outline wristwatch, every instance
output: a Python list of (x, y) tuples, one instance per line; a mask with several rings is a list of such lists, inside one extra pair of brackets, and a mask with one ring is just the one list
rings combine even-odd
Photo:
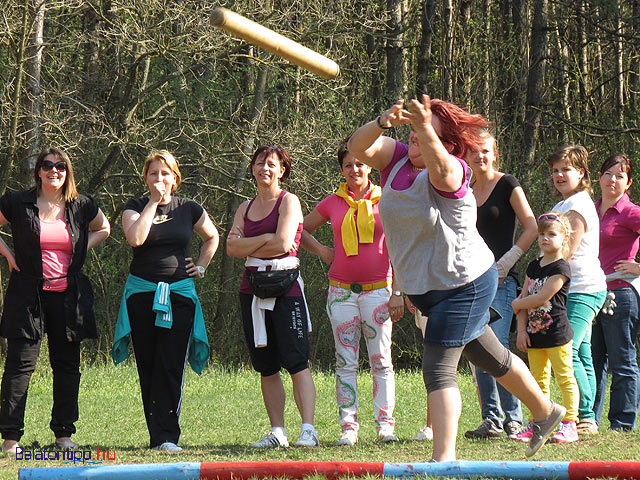
[(391, 293), (395, 296), (400, 296), (401, 298), (402, 294), (402, 291), (398, 290), (395, 290)]
[(203, 266), (197, 265), (195, 266), (197, 273), (198, 277), (200, 278), (204, 277), (205, 272), (205, 268)]

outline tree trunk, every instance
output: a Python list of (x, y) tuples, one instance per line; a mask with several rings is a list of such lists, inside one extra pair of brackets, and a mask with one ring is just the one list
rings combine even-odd
[(44, 22), (46, 9), (46, 0), (36, 0), (32, 12), (34, 19), (27, 49), (27, 73), (25, 82), (27, 94), (25, 98), (25, 105), (27, 114), (24, 120), (25, 138), (26, 149), (24, 159), (22, 163), (21, 182), (27, 188), (34, 186), (33, 172), (38, 154), (41, 149), (41, 134), (40, 121), (42, 105), (41, 74), (42, 62)]
[(443, 70), (442, 81), (442, 98), (448, 101), (453, 101), (453, 74), (452, 70), (453, 58), (453, 5), (452, 0), (444, 0), (442, 4), (442, 27), (443, 32), (442, 59)]
[[(597, 76), (597, 88), (596, 92), (598, 96), (598, 105), (603, 105), (605, 98), (605, 80), (606, 76), (603, 59), (602, 44), (601, 39), (597, 38), (595, 43), (596, 47), (596, 68), (598, 73)], [(601, 22), (606, 22), (606, 19), (602, 9), (599, 7), (595, 7), (595, 16), (600, 19)], [(596, 106), (594, 109), (594, 113), (597, 108)]]
[(422, 0), (421, 33), (420, 41), (418, 46), (417, 61), (416, 96), (418, 99), (422, 94), (431, 93), (428, 83), (428, 77), (432, 67), (432, 48), (435, 25), (436, 0)]
[(84, 98), (90, 99), (95, 98), (98, 93), (98, 88), (100, 84), (98, 76), (99, 43), (97, 30), (99, 17), (96, 6), (92, 3), (87, 3), (83, 17), (83, 30), (84, 36), (83, 57), (83, 84), (82, 89)]
[[(498, 129), (510, 132), (498, 140), (502, 153), (501, 167), (517, 176), (523, 168), (522, 163), (523, 128), (526, 97), (526, 82), (529, 66), (529, 40), (530, 30), (528, 26), (529, 18), (528, 4), (526, 0), (515, 0), (511, 1), (501, 0), (498, 4), (498, 15), (490, 30), (498, 33), (489, 37), (487, 49), (495, 52), (493, 58), (487, 68), (495, 70), (500, 69), (502, 65), (509, 65), (513, 68), (501, 70), (499, 74), (485, 76), (495, 78), (495, 86), (489, 101), (494, 101), (496, 105), (498, 122)], [(500, 44), (501, 48), (495, 48), (495, 41)]]
[(629, 78), (629, 99), (631, 103), (632, 110), (636, 110), (640, 106), (640, 102), (638, 102), (637, 97), (640, 93), (640, 0), (632, 0), (632, 14), (633, 18), (631, 27), (632, 31), (631, 52)]
[(512, 107), (514, 112), (514, 118), (518, 123), (523, 121), (524, 117), (526, 97), (524, 94), (526, 88), (524, 82), (528, 75), (529, 64), (528, 60), (529, 54), (529, 20), (528, 4), (527, 0), (517, 0), (513, 2), (511, 15), (513, 27), (513, 35), (516, 40), (518, 48), (517, 58), (521, 58), (520, 71), (515, 82), (513, 89), (514, 94)]
[[(483, 54), (485, 67), (489, 70), (491, 63), (491, 30), (492, 26), (491, 17), (491, 12), (492, 0), (483, 0), (483, 12), (484, 26), (483, 33), (484, 37), (483, 41), (484, 45), (484, 50)], [(481, 81), (481, 101), (483, 102), (481, 106), (481, 111), (485, 112), (485, 116), (490, 116), (493, 110), (492, 105), (493, 96), (490, 93), (490, 75), (484, 74)]]
[[(563, 118), (568, 122), (571, 118), (571, 114), (569, 101), (570, 85), (569, 68), (570, 70), (569, 50), (567, 45), (565, 32), (560, 32), (560, 26), (556, 26), (555, 31), (555, 38), (557, 43), (558, 55), (558, 65), (559, 65), (557, 77), (558, 85), (557, 89), (562, 92), (560, 98)], [(565, 123), (558, 124), (558, 136), (564, 144), (569, 141), (565, 125)]]
[(614, 8), (615, 22), (615, 27), (614, 50), (616, 58), (616, 79), (615, 83), (616, 91), (616, 108), (621, 128), (624, 124), (624, 77), (623, 42), (623, 26), (621, 16), (621, 8), (618, 0), (616, 0)]
[(473, 31), (476, 27), (471, 25), (471, 0), (459, 0), (459, 12), (456, 16), (456, 30), (461, 33), (458, 36), (458, 41), (454, 43), (452, 58), (458, 59), (467, 58), (477, 58), (473, 62), (457, 60), (455, 63), (456, 67), (451, 71), (456, 72), (453, 79), (455, 86), (455, 101), (471, 106), (473, 105), (472, 92), (476, 86), (475, 79), (480, 57), (475, 57), (471, 43), (473, 38), (468, 34)]
[[(543, 85), (545, 73), (548, 36), (547, 32), (548, 26), (548, 0), (533, 0), (534, 13), (531, 37), (529, 71), (527, 81), (527, 90), (524, 132), (523, 157), (525, 164), (531, 167), (535, 164), (535, 157), (541, 117), (540, 108), (543, 101)], [(530, 167), (527, 171), (533, 171)]]
[(404, 0), (387, 0), (388, 18), (386, 29), (386, 49), (387, 71), (386, 94), (388, 104), (393, 104), (398, 100), (403, 98), (406, 92), (405, 81), (405, 63), (403, 51), (405, 12)]
[(577, 7), (578, 11), (578, 20), (577, 24), (578, 30), (578, 47), (577, 45), (579, 68), (579, 81), (578, 85), (579, 91), (579, 104), (581, 105), (580, 114), (583, 118), (586, 114), (587, 106), (590, 99), (588, 95), (590, 88), (588, 62), (587, 36), (586, 31), (586, 26), (584, 20), (586, 13), (585, 0), (580, 0)]
[(29, 33), (28, 26), (28, 5), (23, 5), (22, 28), (17, 48), (16, 57), (15, 80), (14, 89), (11, 96), (11, 116), (7, 142), (8, 148), (5, 155), (0, 159), (0, 170), (3, 174), (0, 177), (0, 194), (4, 193), (9, 180), (9, 173), (12, 169), (18, 149), (18, 120), (20, 116), (21, 108), (22, 85), (25, 65), (25, 54), (27, 39)]
[[(247, 117), (247, 134), (242, 147), (242, 156), (235, 170), (233, 190), (240, 193), (244, 190), (249, 160), (254, 150), (258, 127), (264, 106), (268, 72), (267, 66), (260, 66), (254, 92), (254, 98)], [(221, 264), (219, 288), (220, 294), (214, 322), (214, 331), (230, 331), (232, 320), (229, 316), (233, 310), (233, 302), (229, 299), (233, 298), (234, 289), (237, 278), (234, 267), (235, 259), (225, 254), (222, 258)], [(237, 194), (229, 197), (225, 218), (225, 224), (222, 230), (223, 234), (229, 231), (233, 225), (234, 215), (243, 198)], [(225, 248), (225, 238), (221, 238), (221, 249)]]
[[(366, 113), (367, 119), (371, 113), (378, 112), (388, 108), (386, 100), (382, 93), (382, 82), (379, 56), (377, 50), (376, 34), (381, 33), (374, 28), (364, 28), (364, 41), (365, 49), (368, 61), (366, 70), (370, 75), (365, 76), (364, 83), (369, 90), (369, 96), (373, 101), (373, 111)], [(355, 10), (362, 19), (362, 23), (367, 23), (370, 19), (371, 4), (366, 0), (356, 0), (355, 6)]]

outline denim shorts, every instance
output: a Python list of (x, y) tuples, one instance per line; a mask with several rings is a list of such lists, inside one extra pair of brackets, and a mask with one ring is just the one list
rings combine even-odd
[(457, 347), (465, 345), (483, 334), (490, 318), (489, 310), (496, 293), (498, 282), (496, 264), (475, 280), (469, 283), (451, 290), (434, 290), (421, 295), (408, 295), (411, 301), (428, 319), (425, 335), (424, 343), (448, 347)]

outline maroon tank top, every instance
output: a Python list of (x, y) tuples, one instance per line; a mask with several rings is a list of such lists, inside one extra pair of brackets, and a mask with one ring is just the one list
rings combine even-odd
[[(275, 233), (277, 229), (279, 217), (279, 208), (284, 197), (288, 192), (283, 190), (277, 200), (271, 212), (265, 217), (257, 221), (249, 220), (248, 214), (255, 199), (255, 197), (251, 200), (244, 214), (244, 235), (247, 237), (257, 236), (266, 233)], [(296, 257), (298, 256), (300, 241), (304, 225), (300, 222), (294, 240), (296, 246), (296, 250), (275, 258), (283, 258), (291, 256)], [(253, 294), (243, 271), (243, 277), (240, 289), (241, 293)], [(302, 292), (297, 282), (285, 295), (288, 296), (301, 296)]]

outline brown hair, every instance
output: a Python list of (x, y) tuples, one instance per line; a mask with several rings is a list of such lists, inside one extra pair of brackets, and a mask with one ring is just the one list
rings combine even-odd
[(272, 154), (276, 155), (281, 165), (285, 170), (281, 178), (282, 181), (286, 180), (289, 176), (291, 171), (291, 160), (289, 155), (287, 151), (283, 148), (277, 145), (263, 145), (258, 148), (254, 153), (251, 160), (250, 164), (250, 168), (252, 168), (259, 157), (263, 155), (266, 157)]
[(33, 172), (37, 193), (40, 193), (42, 188), (42, 182), (39, 176), (39, 172), (46, 157), (52, 155), (56, 157), (57, 161), (62, 161), (66, 163), (66, 170), (65, 181), (63, 185), (63, 195), (65, 202), (72, 201), (78, 198), (78, 193), (75, 182), (72, 164), (68, 155), (61, 149), (54, 147), (50, 147), (41, 151), (37, 158)]
[(175, 178), (176, 182), (172, 187), (172, 193), (175, 191), (181, 182), (181, 175), (177, 161), (173, 155), (167, 150), (159, 150), (155, 151), (152, 151), (146, 159), (143, 170), (143, 179), (146, 179), (150, 165), (154, 161), (159, 161), (171, 170)]
[(566, 215), (556, 211), (549, 211), (539, 216), (537, 220), (538, 232), (540, 234), (547, 230), (552, 229), (555, 225), (559, 223), (563, 230), (567, 238), (562, 247), (561, 252), (564, 258), (567, 259), (570, 251), (570, 239), (573, 232), (570, 221)]
[[(565, 162), (576, 169), (583, 171), (583, 176), (577, 187), (577, 191), (586, 191), (591, 195), (593, 194), (588, 167), (588, 152), (583, 146), (577, 145), (571, 145), (562, 147), (547, 157), (546, 161), (549, 167), (553, 168), (553, 165), (559, 162)], [(561, 197), (561, 193), (554, 187), (554, 196)]]
[(350, 137), (348, 137), (340, 141), (337, 152), (337, 157), (340, 168), (341, 170), (343, 165), (344, 159), (349, 152), (348, 149), (348, 142)]
[(627, 175), (629, 183), (632, 179), (633, 165), (632, 160), (623, 154), (612, 154), (604, 161), (599, 171), (600, 175), (604, 174), (606, 171), (617, 164), (620, 164), (622, 168)]

